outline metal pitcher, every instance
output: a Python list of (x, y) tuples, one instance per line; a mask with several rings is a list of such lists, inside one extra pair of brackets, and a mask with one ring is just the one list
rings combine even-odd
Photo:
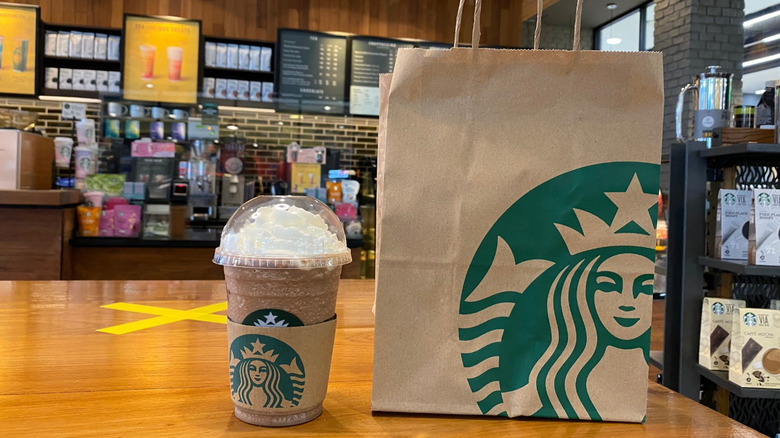
[[(728, 127), (733, 74), (720, 72), (720, 66), (708, 66), (706, 71), (694, 77), (694, 83), (684, 86), (679, 95), (676, 110), (676, 135), (679, 142), (702, 141), (707, 143), (708, 148), (711, 144), (710, 132), (719, 127)], [(693, 139), (683, 136), (683, 105), (686, 92), (693, 90), (697, 96), (694, 102), (694, 120)]]

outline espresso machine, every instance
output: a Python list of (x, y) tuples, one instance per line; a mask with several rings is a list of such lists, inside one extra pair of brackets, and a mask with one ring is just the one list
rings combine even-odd
[[(721, 66), (708, 66), (706, 72), (694, 76), (694, 82), (683, 87), (679, 94), (676, 109), (676, 136), (679, 142), (696, 141), (706, 142), (707, 148), (711, 147), (711, 133), (715, 128), (729, 127), (732, 84), (733, 74), (720, 71)], [(685, 96), (688, 91), (693, 91), (696, 97), (693, 102), (694, 115), (693, 126), (693, 138), (689, 138), (683, 134), (683, 108)]]
[(191, 221), (196, 222), (217, 218), (217, 190), (216, 163), (210, 160), (208, 146), (214, 143), (210, 140), (191, 140), (190, 145), (190, 159), (186, 163), (186, 178), (189, 182), (189, 192), (187, 214)]

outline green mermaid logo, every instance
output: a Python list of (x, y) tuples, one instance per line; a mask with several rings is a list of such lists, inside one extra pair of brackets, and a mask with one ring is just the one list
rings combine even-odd
[(475, 253), (464, 280), (460, 304), (459, 335), (462, 359), (470, 387), (481, 413), (491, 415), (634, 421), (639, 419), (620, 417), (620, 412), (644, 412), (652, 302), (654, 253), (659, 166), (645, 163), (617, 162), (590, 166), (565, 173), (532, 189), (506, 210), (488, 232)]
[(305, 376), (304, 367), (297, 353), (286, 344), (274, 338), (261, 335), (243, 335), (233, 341), (230, 348), (230, 363), (231, 395), (235, 401), (254, 407), (273, 408), (287, 408), (297, 406), (304, 390)]

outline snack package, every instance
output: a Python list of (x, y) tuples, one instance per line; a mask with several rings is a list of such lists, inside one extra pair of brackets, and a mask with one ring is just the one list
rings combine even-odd
[(215, 97), (219, 99), (227, 99), (227, 79), (220, 78), (216, 78), (215, 85)]
[(746, 303), (742, 300), (736, 300), (716, 298), (704, 298), (702, 308), (699, 359), (699, 364), (711, 370), (728, 370), (732, 328), (733, 316), (736, 309), (745, 307)]
[(248, 101), (250, 96), (249, 81), (245, 81), (241, 80), (242, 81), (238, 81), (237, 88), (237, 100)]
[(734, 316), (729, 371), (729, 380), (743, 387), (758, 387), (774, 389), (780, 389), (780, 310), (747, 308), (736, 309)]
[(114, 235), (120, 237), (138, 237), (140, 229), (141, 213), (141, 206), (135, 205), (116, 205), (114, 208)]
[(77, 212), (79, 227), (79, 236), (85, 237), (98, 236), (99, 223), (101, 208), (97, 207), (77, 206)]
[(45, 47), (44, 51), (46, 56), (57, 56), (57, 45), (58, 33), (53, 31), (46, 31), (45, 38)]
[(747, 260), (748, 252), (748, 243), (750, 223), (752, 191), (746, 190), (733, 190), (721, 189), (719, 193), (716, 220), (715, 252), (721, 259), (728, 259)]
[(114, 209), (110, 210), (104, 210), (101, 212), (98, 231), (98, 235), (102, 237), (107, 237), (114, 236)]
[(112, 35), (108, 37), (107, 52), (107, 59), (109, 60), (118, 61), (120, 56), (120, 50), (121, 38), (118, 36)]
[(209, 98), (215, 98), (215, 78), (211, 77), (206, 77), (203, 81), (203, 96)]
[(213, 42), (205, 42), (205, 65), (208, 67), (216, 67), (217, 49), (217, 44)]
[(216, 66), (220, 68), (226, 68), (227, 64), (227, 44), (223, 43), (217, 43), (216, 48)]
[(96, 73), (96, 85), (97, 91), (107, 92), (109, 87), (108, 72), (99, 69)]
[(273, 49), (269, 47), (263, 47), (261, 48), (260, 71), (271, 71), (271, 61)]
[(69, 48), (69, 56), (72, 58), (82, 58), (82, 33), (78, 31), (70, 31)]
[(262, 101), (265, 102), (272, 102), (273, 100), (273, 94), (274, 84), (271, 82), (263, 82), (262, 85)]
[(242, 70), (247, 70), (250, 66), (250, 50), (249, 46), (245, 45), (240, 45), (238, 48), (238, 68)]
[(764, 189), (754, 189), (753, 194), (752, 213), (750, 219), (748, 260), (749, 264), (780, 266), (780, 220), (780, 190)]
[(250, 84), (250, 95), (249, 100), (258, 102), (262, 101), (262, 82), (251, 81)]
[(95, 33), (82, 33), (82, 45), (81, 52), (82, 58), (89, 59), (94, 59), (95, 37)]
[(94, 51), (94, 59), (99, 60), (105, 60), (107, 56), (108, 35), (104, 34), (96, 34), (95, 37), (93, 53)]
[(228, 79), (227, 82), (227, 98), (231, 100), (237, 100), (238, 98), (238, 80), (232, 79)]
[(249, 53), (249, 69), (255, 71), (260, 71), (261, 63), (261, 54), (262, 52), (260, 47), (256, 46), (251, 46)]
[(238, 69), (239, 64), (238, 63), (238, 44), (227, 44), (227, 61), (226, 68), (234, 69)]
[(69, 57), (70, 36), (70, 32), (64, 31), (59, 31), (57, 35), (56, 56), (61, 57)]
[(58, 81), (59, 89), (65, 90), (69, 90), (73, 89), (73, 85), (72, 80), (73, 70), (68, 68), (59, 68), (59, 77)]

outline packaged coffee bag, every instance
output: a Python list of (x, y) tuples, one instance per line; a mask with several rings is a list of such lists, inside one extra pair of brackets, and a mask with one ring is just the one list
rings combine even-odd
[(728, 259), (747, 260), (748, 252), (749, 224), (750, 220), (752, 192), (748, 190), (732, 190), (723, 189), (719, 190), (716, 225), (715, 251), (721, 259)]
[(747, 308), (735, 309), (733, 325), (732, 346), (730, 355), (729, 380), (743, 387), (780, 388), (780, 310)]
[(729, 365), (730, 337), (732, 329), (733, 315), (736, 309), (745, 307), (746, 301), (717, 298), (703, 298), (700, 339), (699, 364), (711, 370), (728, 370)]

